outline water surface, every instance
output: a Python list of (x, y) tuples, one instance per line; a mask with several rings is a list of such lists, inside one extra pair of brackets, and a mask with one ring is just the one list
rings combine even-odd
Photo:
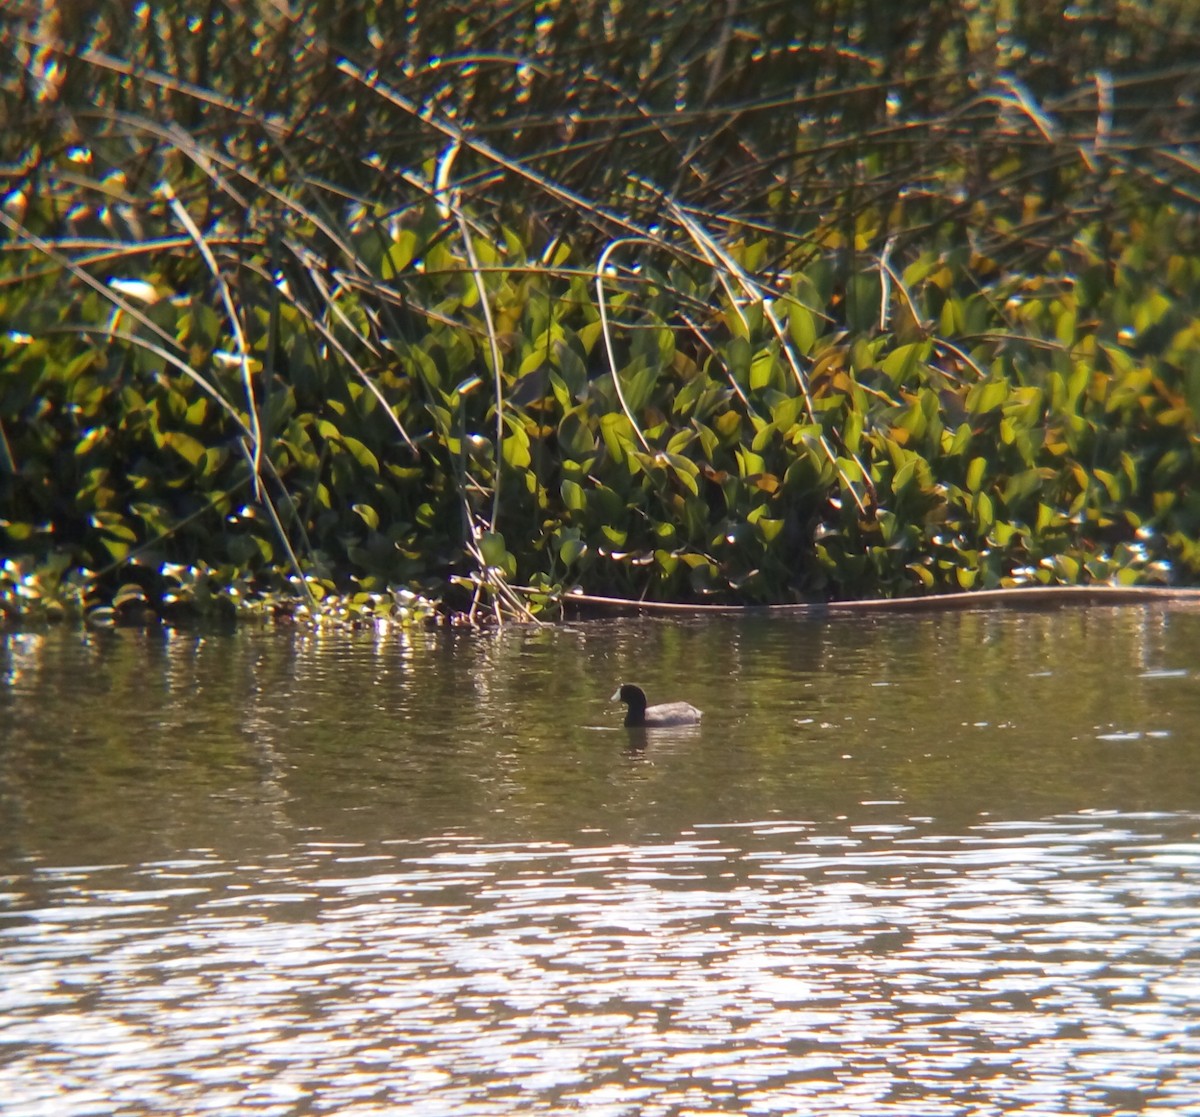
[[(1200, 615), (1182, 610), (1132, 608), (819, 621), (615, 622), (493, 634), (343, 635), (244, 631), (232, 636), (50, 633), (0, 636), (0, 1084), (7, 1114), (522, 1114), (1036, 1114), (1185, 1112), (1200, 1091)], [(701, 727), (630, 735), (607, 698), (619, 681), (641, 681), (653, 700), (684, 699), (706, 710)]]

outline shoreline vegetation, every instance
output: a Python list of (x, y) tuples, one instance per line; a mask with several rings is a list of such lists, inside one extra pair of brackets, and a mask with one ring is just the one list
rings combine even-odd
[(79, 616), (101, 625), (265, 617), (416, 624), (534, 621), (586, 610), (851, 610), (1139, 600), (1192, 602), (1200, 582), (1200, 71), (1200, 10), (1192, 3), (933, 2), (918, 12), (852, 0), (624, 4), (617, 0), (438, 5), (227, 0), (207, 5), (25, 2), (7, 8), (0, 44), (0, 625)]

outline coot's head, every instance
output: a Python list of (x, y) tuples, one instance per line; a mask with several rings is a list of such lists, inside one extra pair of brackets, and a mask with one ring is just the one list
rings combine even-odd
[(639, 686), (631, 684), (622, 684), (612, 696), (610, 701), (619, 700), (628, 707), (624, 721), (625, 727), (638, 727), (646, 725), (646, 715), (647, 699), (645, 693)]
[(639, 686), (631, 684), (622, 684), (615, 693), (611, 696), (610, 701), (620, 701), (628, 707), (630, 717), (644, 713), (647, 705), (647, 699), (645, 693)]

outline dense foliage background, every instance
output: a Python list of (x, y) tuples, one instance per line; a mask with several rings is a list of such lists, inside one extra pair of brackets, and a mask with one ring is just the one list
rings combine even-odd
[(672, 600), (773, 602), (1055, 582), (1194, 582), (1200, 569), (1197, 416), (1200, 412), (1200, 70), (1200, 4), (1176, 2), (989, 0), (886, 6), (852, 0), (627, 3), (591, 0), (416, 5), (358, 2), (42, 3), (6, 6), (0, 64), (0, 596), (9, 614), (102, 600), (153, 612), (295, 596), (362, 610), (414, 601), (401, 587), (471, 611), (542, 612), (565, 589)]

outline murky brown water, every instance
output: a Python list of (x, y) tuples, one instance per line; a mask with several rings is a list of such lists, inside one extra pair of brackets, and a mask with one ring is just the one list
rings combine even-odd
[[(1188, 1112), (1200, 1097), (1200, 664), (1200, 614), (1160, 610), (1094, 610), (844, 622), (612, 623), (486, 636), (347, 637), (244, 632), (232, 637), (49, 634), (0, 637), (0, 1105), (5, 1114), (570, 1114), (1103, 1114)], [(631, 738), (607, 697), (622, 678), (705, 708), (702, 727)]]

